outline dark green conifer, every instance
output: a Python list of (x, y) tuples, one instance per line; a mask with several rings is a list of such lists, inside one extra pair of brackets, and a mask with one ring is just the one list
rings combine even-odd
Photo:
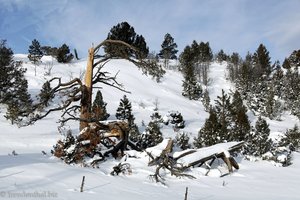
[(92, 109), (92, 118), (97, 121), (100, 121), (107, 120), (110, 115), (107, 112), (106, 107), (107, 103), (104, 102), (101, 91), (99, 90), (98, 90), (95, 98), (93, 102)]
[(41, 49), (40, 43), (35, 39), (32, 42), (32, 43), (29, 47), (28, 51), (29, 53), (28, 57), (30, 61), (31, 61), (35, 64), (38, 64), (40, 61), (43, 55), (43, 53)]

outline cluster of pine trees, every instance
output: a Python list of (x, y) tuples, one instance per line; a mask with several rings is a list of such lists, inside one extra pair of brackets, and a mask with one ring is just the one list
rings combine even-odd
[(65, 43), (59, 48), (55, 47), (45, 46), (41, 46), (38, 40), (34, 39), (29, 47), (28, 52), (29, 53), (28, 56), (29, 60), (33, 62), (35, 64), (39, 64), (41, 60), (41, 58), (45, 55), (47, 55), (55, 57), (59, 63), (69, 63), (73, 58), (74, 57), (72, 53), (70, 53), (69, 45), (68, 47)]
[[(290, 139), (291, 131), (295, 141), (300, 140), (295, 137), (300, 138), (300, 133), (297, 126), (293, 129), (287, 131), (281, 141), (275, 142), (269, 139), (270, 131), (266, 119), (280, 120), (281, 115), (285, 110), (299, 118), (300, 104), (299, 105), (300, 83), (300, 78), (298, 69), (300, 62), (300, 50), (294, 52), (280, 65), (278, 60), (272, 65), (268, 50), (261, 43), (254, 54), (248, 53), (243, 60), (238, 53), (232, 53), (232, 55), (228, 55), (221, 49), (214, 57), (207, 41), (207, 43), (193, 41), (191, 45), (186, 46), (179, 58), (180, 64), (180, 69), (183, 75), (183, 90), (182, 95), (187, 97), (192, 100), (196, 100), (201, 99), (205, 109), (209, 112), (209, 116), (194, 141), (195, 147), (203, 147), (226, 141), (246, 141), (246, 146), (244, 153), (248, 155), (262, 156), (268, 152), (274, 155), (278, 155), (278, 147), (287, 143), (291, 146), (299, 146), (292, 143)], [(228, 77), (236, 86), (237, 90), (232, 96), (232, 100), (227, 94), (222, 93), (215, 102), (215, 106), (211, 106), (207, 88), (203, 91), (202, 86), (206, 87), (209, 82), (209, 78), (207, 74), (210, 64), (213, 60), (217, 62), (227, 61)], [(246, 113), (248, 108), (252, 112), (259, 117), (254, 127), (251, 126)], [(289, 142), (282, 142), (288, 138)], [(246, 106), (242, 105), (245, 100)]]

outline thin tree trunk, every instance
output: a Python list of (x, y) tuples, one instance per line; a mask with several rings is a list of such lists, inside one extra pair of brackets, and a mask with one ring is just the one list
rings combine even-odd
[(80, 119), (82, 119), (82, 121), (80, 121), (80, 131), (86, 127), (88, 126), (88, 121), (89, 121), (91, 117), (91, 113), (92, 95), (92, 81), (93, 71), (94, 53), (94, 49), (93, 47), (89, 49), (89, 51), (87, 65), (85, 76), (84, 88), (83, 88), (81, 104), (81, 110)]

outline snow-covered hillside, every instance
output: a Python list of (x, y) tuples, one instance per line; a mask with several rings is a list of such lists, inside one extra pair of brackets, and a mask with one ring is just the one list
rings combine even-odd
[[(148, 177), (155, 172), (155, 167), (147, 167), (149, 159), (144, 153), (136, 153), (137, 158), (127, 158), (127, 162), (131, 164), (132, 174), (116, 176), (111, 176), (112, 167), (121, 161), (111, 159), (104, 163), (97, 169), (66, 165), (50, 154), (52, 147), (61, 136), (57, 129), (57, 122), (61, 113), (54, 113), (33, 125), (21, 128), (12, 125), (4, 118), (6, 106), (0, 105), (0, 199), (21, 199), (25, 197), (35, 199), (41, 199), (45, 198), (52, 199), (120, 199), (124, 200), (135, 199), (184, 199), (185, 187), (189, 188), (188, 199), (288, 199), (299, 199), (300, 193), (298, 186), (300, 182), (300, 153), (294, 153), (293, 165), (285, 168), (277, 167), (266, 161), (250, 162), (242, 159), (238, 160), (240, 169), (232, 174), (222, 178), (218, 177), (223, 173), (224, 168), (214, 168), (207, 177), (205, 168), (193, 168), (187, 172), (194, 175), (197, 179), (191, 179), (185, 178), (179, 179), (172, 176), (167, 172), (163, 175), (166, 179), (166, 185), (154, 182)], [(142, 122), (148, 123), (156, 105), (161, 115), (165, 115), (170, 111), (179, 111), (186, 122), (185, 132), (191, 133), (191, 141), (196, 136), (208, 115), (200, 101), (191, 101), (181, 95), (182, 87), (182, 74), (176, 71), (168, 70), (161, 82), (157, 83), (149, 77), (145, 76), (132, 64), (123, 60), (115, 60), (107, 64), (104, 69), (113, 75), (118, 73), (118, 81), (123, 84), (125, 89), (132, 93), (125, 93), (105, 85), (100, 85), (104, 100), (107, 104), (107, 111), (111, 115), (109, 119), (115, 119), (115, 114), (121, 98), (126, 94), (132, 104), (132, 108), (136, 124), (142, 129)], [(41, 65), (35, 66), (28, 62), (27, 55), (15, 55), (15, 59), (24, 61), (23, 66), (28, 69), (26, 76), (28, 80), (30, 92), (33, 98), (39, 91), (44, 81), (55, 76), (63, 77), (64, 82), (79, 76), (84, 72), (87, 60), (75, 61), (70, 64), (59, 64), (50, 57), (43, 57)], [(226, 80), (226, 64), (213, 63), (209, 72), (210, 81), (209, 90), (212, 102), (220, 94), (223, 88), (227, 93), (235, 88)], [(269, 121), (272, 136), (278, 135), (296, 124), (300, 125), (299, 120), (295, 117), (284, 114), (281, 121)], [(174, 137), (176, 133), (171, 127), (165, 126), (162, 130), (164, 137)], [(78, 132), (78, 125), (75, 121), (67, 125), (74, 133)], [(85, 188), (83, 193), (79, 192), (81, 181), (85, 175)], [(250, 122), (255, 123), (256, 117), (249, 112)], [(46, 77), (45, 73), (52, 67), (51, 74)], [(45, 156), (41, 151), (47, 152)], [(14, 151), (17, 155), (12, 155)]]

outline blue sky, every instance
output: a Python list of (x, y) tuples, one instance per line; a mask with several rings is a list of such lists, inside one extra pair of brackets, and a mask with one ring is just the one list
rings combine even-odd
[(254, 52), (260, 43), (264, 44), (270, 52), (273, 61), (278, 59), (281, 61), (290, 54), (293, 50), (300, 49), (300, 0), (179, 0), (61, 0), (0, 0), (0, 39), (6, 39), (8, 44), (15, 53), (27, 53), (28, 47), (33, 39), (38, 39), (42, 45), (59, 46), (64, 43), (68, 44), (72, 49), (77, 48), (80, 57), (86, 57), (88, 48), (93, 44), (97, 44), (105, 39), (112, 26), (121, 22), (126, 21), (135, 28), (136, 32), (144, 36), (151, 51), (159, 51), (165, 34), (170, 33), (174, 38), (180, 53), (186, 45), (192, 44), (192, 40), (209, 42), (215, 54), (222, 48), (226, 53), (238, 52), (243, 56), (248, 52)]

